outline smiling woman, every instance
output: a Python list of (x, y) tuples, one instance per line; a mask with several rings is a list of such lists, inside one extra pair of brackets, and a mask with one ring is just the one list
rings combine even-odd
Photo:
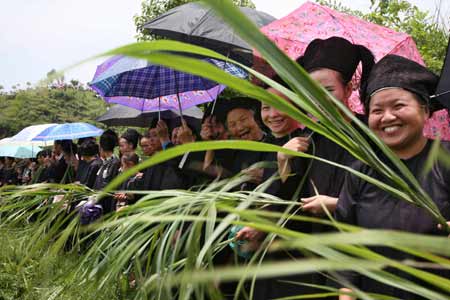
[[(364, 103), (369, 115), (369, 127), (405, 164), (419, 181), (422, 187), (429, 195), (446, 219), (450, 219), (449, 191), (450, 181), (450, 169), (439, 162), (434, 163), (430, 172), (424, 173), (424, 167), (431, 150), (431, 142), (422, 135), (424, 125), (432, 110), (438, 107), (437, 103), (430, 103), (430, 97), (436, 86), (438, 79), (434, 74), (424, 67), (410, 60), (394, 55), (388, 55), (375, 65), (368, 80), (367, 89), (363, 94), (366, 98)], [(390, 194), (358, 179), (353, 176), (347, 176), (344, 186), (340, 194), (336, 214), (338, 220), (344, 222), (368, 228), (380, 228), (444, 236), (448, 233), (438, 229), (438, 224), (424, 209), (405, 202), (399, 202)], [(377, 293), (382, 293), (404, 299), (423, 299), (406, 291), (387, 286), (363, 276), (355, 276), (348, 279), (351, 283), (365, 291)], [(402, 260), (413, 259), (411, 255), (385, 248), (380, 248), (376, 251), (395, 260)], [(353, 166), (359, 171), (373, 177), (377, 177), (389, 183), (386, 179), (381, 178), (370, 168), (358, 162)], [(449, 279), (450, 274), (448, 270), (426, 270)], [(394, 274), (425, 284), (397, 270), (393, 270)], [(442, 147), (450, 149), (450, 142), (442, 142)]]

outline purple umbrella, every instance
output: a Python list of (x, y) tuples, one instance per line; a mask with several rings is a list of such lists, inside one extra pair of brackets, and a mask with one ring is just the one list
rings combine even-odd
[[(109, 103), (115, 103), (130, 107), (142, 111), (148, 111), (176, 109), (181, 111), (190, 107), (215, 100), (220, 93), (225, 89), (225, 86), (209, 80), (202, 77), (178, 71), (165, 67), (151, 64), (145, 60), (136, 59), (124, 56), (115, 56), (98, 66), (93, 80), (88, 84)], [(247, 78), (247, 73), (238, 67), (228, 62), (207, 58), (203, 60), (214, 65), (235, 76), (241, 78)]]

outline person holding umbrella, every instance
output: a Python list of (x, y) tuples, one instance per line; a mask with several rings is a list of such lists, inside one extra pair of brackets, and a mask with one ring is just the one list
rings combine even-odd
[(138, 145), (139, 140), (141, 135), (134, 129), (129, 128), (120, 136), (119, 143), (119, 150), (121, 155), (128, 153), (135, 153)]

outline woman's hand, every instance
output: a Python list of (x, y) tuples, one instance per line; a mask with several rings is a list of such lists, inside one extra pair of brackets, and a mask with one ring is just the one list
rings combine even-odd
[(322, 215), (326, 213), (325, 209), (324, 211), (324, 206), (329, 212), (333, 213), (336, 209), (338, 198), (326, 196), (327, 195), (317, 195), (312, 197), (306, 198), (300, 198), (303, 203), (303, 208), (302, 206), (303, 211), (305, 211), (315, 215)]
[(264, 238), (266, 234), (251, 227), (243, 227), (236, 235), (236, 240), (244, 240), (248, 242), (248, 243), (245, 247), (245, 251), (255, 251), (260, 247), (261, 243)]
[[(295, 137), (287, 142), (287, 143), (283, 145), (283, 148), (298, 152), (305, 152), (309, 149), (310, 139), (307, 137)], [(288, 160), (292, 158), (292, 156), (281, 152), (278, 152), (277, 157), (279, 161), (284, 161)]]

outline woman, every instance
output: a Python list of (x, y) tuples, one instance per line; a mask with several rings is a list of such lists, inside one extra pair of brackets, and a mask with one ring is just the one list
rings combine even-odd
[[(358, 65), (362, 64), (361, 86), (365, 84), (371, 69), (374, 64), (374, 57), (368, 49), (360, 45), (355, 45), (342, 38), (332, 37), (325, 40), (317, 39), (311, 42), (306, 49), (303, 57), (297, 60), (309, 74), (315, 80), (326, 89), (338, 100), (348, 106), (349, 100), (353, 90), (352, 80)], [(303, 211), (319, 216), (324, 213), (323, 204), (331, 211), (335, 209), (339, 193), (342, 186), (345, 172), (340, 168), (321, 162), (302, 159), (293, 159), (284, 153), (278, 153), (279, 172), (285, 183), (285, 188), (289, 190), (297, 189), (300, 181), (304, 176), (308, 176), (302, 191)], [(310, 142), (309, 153), (322, 158), (344, 165), (351, 165), (355, 159), (343, 148), (321, 135), (314, 134)], [(289, 141), (283, 147), (300, 152), (305, 143), (297, 138)], [(296, 172), (297, 176), (286, 178), (292, 172)]]
[[(118, 139), (117, 134), (113, 131), (109, 129), (104, 132), (100, 137), (100, 156), (103, 162), (97, 173), (96, 179), (93, 188), (97, 190), (101, 190), (109, 184), (118, 174), (120, 166), (120, 161), (114, 154), (114, 149), (118, 143)], [(100, 204), (102, 207), (104, 213), (108, 213), (115, 210), (115, 203), (113, 197), (106, 196), (100, 200)]]
[[(438, 103), (431, 102), (430, 97), (435, 91), (438, 79), (434, 74), (424, 67), (403, 57), (388, 55), (377, 63), (371, 72), (364, 94), (364, 104), (368, 117), (368, 124), (371, 130), (397, 155), (416, 178), (423, 189), (435, 203), (445, 218), (450, 220), (450, 169), (436, 161), (429, 173), (423, 174), (432, 143), (422, 133), (424, 125), (434, 110), (438, 109)], [(347, 174), (343, 188), (340, 194), (336, 212), (336, 220), (368, 228), (378, 228), (436, 235), (446, 235), (445, 231), (439, 229), (436, 220), (425, 210), (398, 199), (387, 192), (353, 175)], [(403, 299), (421, 299), (420, 297), (406, 291), (383, 284), (360, 275), (353, 275), (346, 279), (363, 291), (384, 294)], [(388, 248), (379, 248), (374, 250), (390, 258), (397, 260), (417, 260), (416, 257)], [(357, 162), (353, 167), (358, 171), (389, 184), (388, 180), (363, 163)], [(389, 271), (406, 279), (415, 281), (424, 286), (428, 286), (415, 278), (394, 269)], [(449, 270), (427, 270), (446, 278), (450, 277)], [(443, 148), (450, 150), (450, 142), (440, 142)], [(430, 290), (442, 292), (433, 286)], [(347, 295), (340, 299), (350, 299)], [(388, 165), (390, 162), (382, 157)]]
[(82, 142), (79, 148), (79, 154), (81, 158), (79, 162), (76, 178), (76, 182), (85, 185), (90, 188), (93, 188), (96, 180), (97, 173), (102, 164), (102, 162), (99, 156), (99, 147), (95, 140), (86, 140)]
[[(336, 98), (347, 105), (353, 89), (351, 80), (359, 63), (363, 66), (361, 81), (365, 82), (374, 63), (374, 57), (368, 49), (362, 46), (354, 45), (345, 39), (337, 37), (333, 37), (325, 40), (317, 39), (311, 42), (306, 49), (304, 55), (298, 61), (310, 75), (314, 79), (332, 94)], [(343, 183), (344, 173), (342, 169), (314, 160), (291, 157), (282, 153), (277, 154), (279, 176), (283, 179), (280, 187), (276, 187), (276, 194), (282, 198), (289, 200), (297, 200), (300, 193), (303, 204), (303, 213), (315, 215), (320, 215), (324, 213), (322, 204), (325, 204), (328, 210), (333, 211), (336, 206), (338, 196)], [(351, 165), (355, 160), (347, 151), (323, 136), (316, 134), (310, 135), (308, 128), (296, 136), (291, 134), (291, 139), (287, 140), (285, 132), (283, 147), (295, 151), (304, 152), (336, 162), (340, 164)], [(274, 279), (259, 287), (258, 298), (264, 299), (315, 293), (320, 291), (281, 282)], [(290, 229), (308, 233), (322, 232), (330, 229), (315, 223), (291, 222), (287, 225)], [(294, 275), (290, 278), (281, 278), (287, 281), (298, 281), (320, 285), (326, 285), (326, 279), (318, 274)], [(252, 241), (264, 238), (263, 234), (249, 228), (245, 229), (238, 233), (237, 238)], [(272, 127), (268, 118), (267, 125), (274, 133), (283, 122), (274, 122)], [(300, 258), (304, 256), (299, 253), (294, 253), (295, 257)], [(283, 210), (287, 207), (277, 207), (272, 209)], [(272, 92), (280, 94), (276, 90), (268, 89)], [(285, 255), (282, 259), (289, 259)], [(284, 138), (279, 138), (279, 143)]]
[(120, 155), (122, 155), (126, 153), (135, 153), (137, 148), (140, 137), (140, 134), (134, 129), (128, 129), (120, 136), (119, 143), (119, 149)]

